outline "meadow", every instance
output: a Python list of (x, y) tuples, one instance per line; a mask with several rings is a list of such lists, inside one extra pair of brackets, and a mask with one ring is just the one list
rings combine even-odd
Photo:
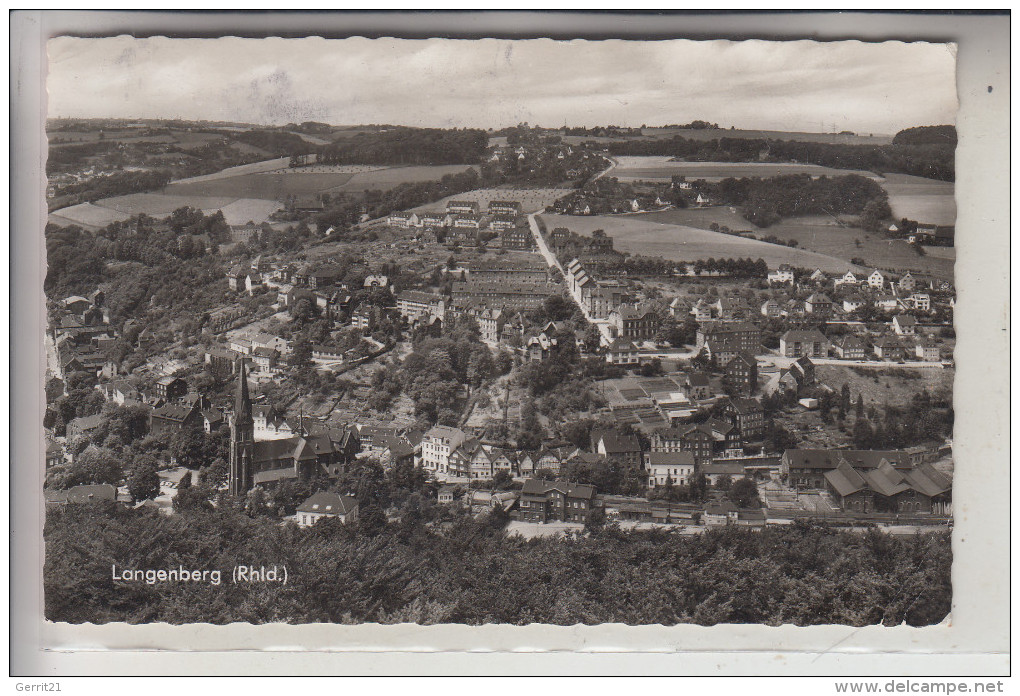
[(468, 165), (453, 165), (414, 166), (374, 168), (370, 171), (364, 171), (350, 175), (349, 180), (330, 189), (331, 192), (360, 193), (366, 190), (389, 190), (403, 183), (414, 183), (438, 180), (448, 174), (459, 174), (472, 167)]
[(281, 208), (281, 204), (272, 200), (230, 197), (192, 196), (166, 195), (157, 193), (142, 193), (105, 199), (93, 204), (86, 203), (57, 210), (50, 214), (49, 221), (61, 225), (76, 224), (92, 230), (98, 230), (115, 221), (125, 220), (134, 215), (143, 213), (155, 218), (166, 217), (175, 210), (185, 206), (199, 209), (208, 214), (221, 210), (228, 225), (239, 225), (251, 222), (258, 224), (266, 220), (272, 213)]
[(235, 167), (210, 175), (172, 182), (164, 191), (169, 194), (182, 195), (229, 196), (275, 200), (282, 200), (289, 196), (305, 197), (325, 193), (360, 193), (366, 190), (389, 190), (400, 184), (442, 179), (443, 175), (464, 172), (468, 165), (389, 167), (352, 166), (315, 166), (293, 170), (288, 167), (289, 158), (278, 158), (269, 161)]
[(894, 215), (897, 219), (905, 217), (920, 222), (941, 225), (955, 225), (956, 215), (956, 206), (953, 182), (940, 181), (902, 174), (888, 174), (883, 182), (883, 186), (889, 194), (889, 199)]
[(952, 281), (955, 258), (955, 248), (926, 247), (926, 256), (919, 256), (906, 241), (888, 239), (882, 235), (869, 234), (860, 229), (840, 226), (833, 218), (825, 216), (807, 216), (785, 219), (765, 229), (759, 228), (743, 218), (734, 207), (711, 207), (692, 209), (674, 209), (632, 216), (640, 220), (706, 229), (714, 222), (736, 230), (749, 230), (757, 237), (771, 235), (783, 240), (797, 240), (798, 248), (847, 261), (856, 258), (864, 259), (868, 267), (878, 267), (925, 274)]
[(227, 179), (237, 176), (288, 169), (289, 158), (283, 157), (226, 168), (214, 173), (177, 180), (171, 184), (187, 184)]
[(62, 226), (77, 225), (92, 231), (98, 230), (114, 222), (127, 219), (131, 215), (119, 211), (89, 203), (84, 203), (56, 210), (48, 215), (48, 222)]
[(757, 235), (772, 235), (783, 240), (796, 240), (800, 248), (847, 260), (858, 258), (865, 260), (867, 266), (893, 270), (899, 272), (909, 271), (948, 280), (953, 280), (955, 257), (955, 248), (938, 249), (925, 247), (933, 252), (921, 256), (904, 240), (887, 238), (883, 235), (869, 234), (860, 229), (839, 226), (833, 219), (819, 216), (784, 219), (764, 230), (756, 231)]
[(646, 181), (669, 182), (672, 175), (682, 175), (691, 180), (719, 181), (728, 177), (770, 177), (788, 174), (808, 174), (812, 176), (838, 176), (854, 173), (877, 180), (882, 178), (873, 173), (853, 170), (841, 170), (810, 164), (744, 162), (700, 162), (672, 161), (666, 156), (621, 156), (616, 158), (618, 164), (608, 175), (623, 181)]
[(547, 228), (564, 227), (581, 234), (590, 234), (593, 230), (602, 229), (614, 239), (615, 249), (633, 254), (691, 262), (698, 259), (719, 258), (763, 258), (771, 269), (785, 263), (807, 268), (817, 268), (830, 273), (843, 273), (848, 269), (861, 270), (845, 260), (807, 250), (797, 249), (691, 227), (650, 221), (643, 216), (578, 216), (542, 215)]
[(225, 196), (255, 198), (274, 200), (282, 200), (290, 196), (312, 196), (341, 186), (351, 179), (351, 174), (311, 174), (303, 176), (294, 176), (272, 171), (193, 181), (173, 182), (164, 189), (166, 193), (176, 196)]

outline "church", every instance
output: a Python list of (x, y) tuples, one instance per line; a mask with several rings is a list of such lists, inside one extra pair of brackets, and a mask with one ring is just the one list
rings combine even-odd
[(253, 409), (249, 393), (246, 364), (242, 360), (237, 372), (238, 384), (233, 413), (229, 416), (230, 441), (229, 488), (231, 495), (242, 496), (255, 486), (272, 486), (279, 482), (290, 480), (306, 481), (321, 476), (332, 478), (339, 476), (361, 449), (355, 430), (346, 428), (310, 433), (306, 432), (303, 423), (293, 437), (259, 441), (255, 439)]

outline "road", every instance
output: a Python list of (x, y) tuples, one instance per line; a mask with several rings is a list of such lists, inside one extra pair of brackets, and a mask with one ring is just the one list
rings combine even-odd
[[(550, 268), (554, 268), (558, 270), (566, 283), (566, 275), (562, 266), (559, 261), (549, 248), (539, 227), (535, 216), (545, 211), (543, 209), (527, 216), (530, 229), (538, 249)], [(600, 341), (603, 345), (608, 345), (613, 341), (608, 321), (604, 319), (596, 319), (591, 316), (589, 309), (582, 301), (578, 295), (568, 289), (568, 293), (587, 320), (599, 330), (601, 336)]]
[[(811, 362), (816, 365), (859, 366), (877, 368), (917, 368), (944, 369), (941, 362), (910, 361), (902, 362), (858, 360), (848, 360), (832, 358), (819, 358), (811, 357)], [(760, 362), (765, 362), (773, 364), (780, 368), (787, 368), (798, 359), (771, 354), (765, 354), (756, 356)]]
[(607, 160), (611, 164), (608, 168), (601, 172), (592, 179), (592, 181), (598, 180), (606, 175), (610, 172), (617, 167), (618, 163), (615, 159), (603, 155), (603, 158)]

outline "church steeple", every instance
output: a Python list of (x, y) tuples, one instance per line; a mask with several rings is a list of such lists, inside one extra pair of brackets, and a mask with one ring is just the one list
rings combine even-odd
[(238, 373), (238, 385), (234, 409), (234, 415), (235, 423), (243, 424), (246, 423), (253, 423), (251, 399), (250, 400), (246, 367), (246, 363), (242, 358)]
[(242, 359), (238, 372), (238, 385), (233, 413), (230, 417), (230, 439), (229, 488), (231, 496), (244, 496), (253, 486), (254, 424), (251, 401), (249, 393), (245, 363)]

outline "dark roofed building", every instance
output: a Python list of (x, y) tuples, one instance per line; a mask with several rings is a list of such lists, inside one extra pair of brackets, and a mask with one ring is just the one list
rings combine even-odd
[(745, 352), (740, 352), (725, 365), (723, 380), (739, 393), (750, 396), (757, 389), (758, 377), (758, 365), (755, 356)]
[(843, 510), (865, 513), (874, 512), (901, 513), (929, 513), (946, 514), (951, 511), (951, 481), (925, 462), (911, 469), (896, 468), (887, 458), (881, 458), (876, 467), (854, 466), (847, 458), (839, 457), (836, 467), (824, 473), (825, 486)]
[(844, 460), (856, 469), (861, 470), (876, 468), (883, 460), (888, 461), (895, 469), (904, 470), (912, 468), (911, 456), (903, 450), (838, 450), (816, 449), (787, 449), (780, 460), (780, 474), (787, 485), (798, 488), (826, 488), (825, 474), (837, 468), (840, 462)]
[(639, 466), (641, 462), (641, 447), (638, 438), (632, 434), (625, 435), (614, 429), (592, 431), (591, 439), (591, 449), (602, 456), (620, 461), (631, 466)]
[(550, 521), (586, 522), (595, 503), (595, 490), (593, 486), (573, 483), (532, 479), (527, 479), (522, 488), (519, 506), (519, 518), (524, 521), (543, 523)]

